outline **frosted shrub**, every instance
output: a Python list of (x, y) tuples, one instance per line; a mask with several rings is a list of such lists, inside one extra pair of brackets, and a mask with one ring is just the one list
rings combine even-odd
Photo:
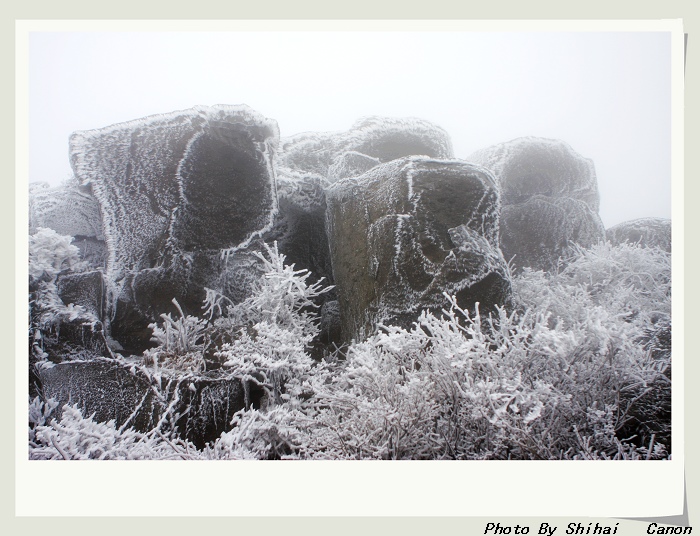
[(144, 352), (143, 360), (144, 364), (156, 367), (161, 366), (181, 371), (200, 372), (206, 369), (202, 352), (204, 347), (208, 324), (206, 320), (185, 314), (176, 299), (171, 300), (179, 312), (179, 318), (173, 319), (171, 314), (160, 314), (163, 321), (161, 325), (153, 323), (148, 325), (153, 332), (152, 341), (158, 344), (157, 348), (150, 349)]
[(30, 443), (30, 459), (63, 459), (67, 460), (88, 459), (114, 460), (129, 459), (192, 459), (200, 456), (194, 446), (179, 439), (167, 438), (156, 429), (147, 434), (141, 434), (130, 428), (124, 430), (118, 429), (113, 421), (98, 424), (91, 417), (85, 418), (76, 406), (63, 405), (61, 421), (52, 420), (47, 424), (37, 426), (34, 431), (35, 440)]
[(79, 250), (76, 246), (72, 245), (73, 237), (60, 235), (50, 228), (39, 228), (35, 234), (29, 236), (29, 272), (30, 282), (47, 281), (54, 281), (60, 272), (74, 268), (79, 265)]
[[(521, 308), (548, 312), (550, 326), (575, 334), (578, 343), (569, 359), (562, 387), (572, 394), (576, 413), (581, 416), (594, 406), (598, 410), (606, 404), (614, 410), (616, 432), (640, 445), (662, 442), (670, 448), (670, 399), (671, 259), (669, 253), (657, 248), (648, 248), (637, 245), (601, 243), (587, 250), (579, 250), (576, 257), (559, 273), (549, 274), (525, 270), (512, 284)], [(617, 449), (609, 442), (605, 447), (609, 453)]]
[(30, 449), (37, 447), (36, 440), (36, 431), (37, 427), (46, 425), (50, 417), (58, 405), (58, 404), (53, 398), (46, 401), (41, 400), (38, 396), (33, 399), (29, 399), (28, 418), (29, 425), (28, 429), (29, 445)]
[(61, 235), (49, 228), (39, 228), (35, 234), (29, 236), (29, 259), (28, 263), (29, 283), (29, 331), (31, 355), (37, 361), (44, 360), (48, 355), (44, 350), (47, 335), (56, 334), (61, 323), (68, 323), (79, 319), (84, 322), (92, 323), (99, 320), (79, 305), (63, 303), (59, 296), (56, 282), (59, 275), (69, 271), (76, 271), (83, 268), (83, 264), (80, 260), (78, 247), (72, 245), (73, 237)]
[(449, 297), (451, 305), (441, 319), (425, 311), (411, 330), (385, 326), (381, 332), (349, 349), (346, 366), (335, 373), (328, 373), (325, 384), (318, 383), (314, 402), (318, 429), (312, 439), (320, 456), (352, 458), (405, 459), (440, 458), (461, 459), (549, 457), (541, 423), (555, 419), (554, 409), (568, 402), (568, 397), (556, 390), (545, 375), (527, 376), (536, 363), (530, 347), (539, 330), (547, 330), (530, 317), (518, 318), (501, 310), (497, 319), (486, 320), (486, 326), (478, 315), (473, 318), (456, 304), (455, 298)]
[(602, 244), (589, 250), (580, 250), (563, 271), (553, 274), (525, 270), (514, 282), (518, 307), (511, 313), (500, 307), (488, 318), (467, 315), (451, 297), (451, 306), (440, 317), (424, 312), (410, 331), (385, 325), (378, 334), (349, 348), (344, 366), (317, 370), (314, 398), (308, 402), (308, 414), (314, 418), (310, 440), (316, 457), (340, 458), (605, 459), (653, 459), (667, 457), (670, 437), (670, 354), (653, 350), (651, 333), (670, 333), (670, 257), (663, 251), (635, 246)]
[(300, 457), (299, 451), (304, 443), (304, 433), (296, 425), (303, 416), (296, 410), (292, 409), (285, 405), (271, 407), (265, 411), (251, 409), (238, 412), (233, 419), (234, 428), (220, 437), (211, 447), (205, 450), (204, 456), (211, 459), (283, 459), (287, 458), (296, 459)]
[(318, 307), (314, 300), (334, 287), (322, 287), (322, 279), (311, 285), (308, 281), (312, 274), (307, 270), (295, 270), (293, 265), (285, 265), (286, 256), (279, 252), (275, 241), (272, 246), (263, 243), (266, 254), (258, 252), (253, 253), (260, 260), (261, 277), (254, 286), (250, 297), (240, 304), (234, 305), (227, 299), (208, 289), (205, 309), (210, 316), (217, 310), (221, 313), (221, 303), (226, 300), (229, 304), (222, 325), (241, 325), (262, 322), (273, 324), (297, 333), (305, 339), (311, 340), (318, 332), (316, 311)]
[(233, 376), (240, 378), (244, 383), (253, 382), (262, 387), (266, 394), (266, 403), (279, 404), (302, 393), (302, 381), (309, 372), (313, 362), (307, 352), (307, 348), (318, 333), (317, 305), (313, 300), (333, 287), (322, 288), (321, 281), (311, 284), (307, 283), (311, 273), (307, 270), (294, 270), (294, 265), (285, 265), (285, 256), (279, 253), (276, 242), (272, 247), (265, 245), (267, 255), (256, 253), (262, 264), (263, 276), (255, 287), (250, 298), (238, 305), (228, 307), (228, 317), (224, 320), (232, 325), (241, 325), (233, 342), (224, 344), (215, 354)]
[(572, 326), (591, 317), (588, 311), (592, 308), (603, 308), (610, 314), (642, 328), (660, 322), (670, 323), (671, 307), (671, 255), (661, 249), (625, 243), (615, 246), (608, 242), (598, 244), (586, 250), (578, 249), (575, 257), (559, 273), (547, 274), (526, 269), (513, 283), (515, 294), (523, 306), (550, 312), (552, 319), (563, 322), (565, 327)]

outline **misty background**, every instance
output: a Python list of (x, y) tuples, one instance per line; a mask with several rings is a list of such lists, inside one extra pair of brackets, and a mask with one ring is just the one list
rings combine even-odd
[(423, 118), (443, 127), (451, 137), (456, 158), (465, 158), (480, 148), (528, 135), (565, 140), (577, 152), (595, 162), (601, 199), (600, 215), (606, 228), (626, 220), (650, 216), (671, 218), (671, 34), (667, 32), (381, 32), (337, 31), (329, 32), (31, 32), (29, 44), (29, 180), (58, 184), (71, 176), (67, 139), (73, 131), (94, 129), (158, 113), (186, 109), (196, 105), (245, 104), (278, 122), (282, 137), (305, 131), (336, 131), (348, 129), (358, 118), (371, 115)]

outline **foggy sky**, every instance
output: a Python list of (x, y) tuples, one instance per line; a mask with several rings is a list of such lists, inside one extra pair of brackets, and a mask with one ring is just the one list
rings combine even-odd
[(67, 140), (72, 131), (93, 129), (153, 114), (190, 108), (196, 105), (245, 104), (279, 123), (282, 137), (303, 131), (335, 131), (348, 129), (359, 117), (374, 115), (423, 118), (443, 127), (451, 136), (456, 157), (463, 158), (483, 147), (528, 135), (561, 139), (595, 163), (601, 197), (600, 215), (606, 227), (641, 216), (671, 217), (671, 41), (669, 32), (557, 32), (543, 33), (405, 32), (31, 32), (29, 44), (29, 180), (57, 184), (71, 175)]

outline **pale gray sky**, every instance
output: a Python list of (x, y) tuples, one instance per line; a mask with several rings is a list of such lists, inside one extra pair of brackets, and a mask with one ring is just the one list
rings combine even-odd
[(29, 180), (56, 184), (70, 176), (68, 138), (72, 131), (98, 128), (148, 115), (204, 105), (244, 103), (278, 122), (283, 136), (305, 131), (344, 130), (363, 115), (416, 116), (438, 124), (451, 135), (456, 157), (463, 158), (485, 146), (529, 135), (563, 139), (582, 155), (595, 161), (601, 197), (601, 216), (606, 227), (630, 219), (647, 216), (671, 217), (671, 35), (667, 32), (549, 32), (545, 33), (417, 32), (31, 32), (29, 46)]

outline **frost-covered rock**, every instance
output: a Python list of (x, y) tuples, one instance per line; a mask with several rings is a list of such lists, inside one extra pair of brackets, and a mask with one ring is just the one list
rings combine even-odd
[[(325, 188), (341, 179), (361, 175), (378, 165), (402, 157), (413, 155), (424, 155), (435, 158), (451, 158), (453, 153), (450, 138), (444, 130), (427, 121), (413, 118), (395, 118), (369, 117), (357, 121), (348, 131), (317, 133), (302, 133), (281, 140), (279, 158), (276, 163), (279, 200), (279, 215), (273, 231), (268, 234), (268, 241), (276, 240), (282, 253), (300, 269), (308, 269), (317, 277), (323, 277), (328, 284), (334, 282), (330, 259), (329, 240), (325, 224), (326, 202)], [(334, 299), (335, 294), (324, 295), (324, 300)]]
[(446, 304), (443, 292), (455, 295), (464, 307), (473, 308), (476, 301), (484, 308), (509, 301), (510, 283), (505, 263), (498, 246), (499, 196), (493, 176), (485, 169), (460, 161), (435, 160), (421, 157), (409, 157), (375, 167), (360, 177), (338, 181), (327, 190), (327, 224), (343, 333), (346, 340), (368, 334), (380, 321), (409, 326), (423, 308), (439, 309)]
[(79, 248), (81, 258), (95, 268), (105, 267), (107, 253), (102, 230), (102, 220), (98, 202), (92, 195), (89, 189), (78, 185), (76, 181), (72, 180), (55, 187), (51, 187), (46, 183), (32, 183), (29, 187), (29, 234), (35, 234), (39, 228), (50, 228), (60, 234), (74, 237), (73, 244)]
[(405, 156), (420, 155), (443, 159), (452, 157), (453, 153), (451, 141), (447, 133), (441, 128), (427, 121), (415, 118), (396, 118), (368, 117), (357, 121), (344, 137), (341, 155), (348, 151), (352, 151), (376, 158), (382, 162), (388, 162)]
[(532, 137), (524, 137), (483, 149), (471, 155), (466, 159), (492, 171), (498, 180), (503, 208), (501, 224), (501, 245), (505, 259), (512, 260), (516, 268), (531, 267), (535, 269), (552, 270), (558, 263), (560, 258), (567, 258), (574, 243), (587, 248), (604, 238), (604, 228), (598, 214), (599, 198), (595, 169), (592, 160), (582, 157), (563, 141)]
[(382, 162), (377, 158), (365, 155), (356, 151), (348, 151), (335, 158), (328, 170), (328, 181), (332, 183), (344, 178), (358, 176), (364, 173)]
[(359, 120), (347, 131), (328, 133), (304, 133), (285, 138), (281, 141), (280, 166), (303, 172), (312, 172), (326, 178), (330, 183), (340, 179), (361, 174), (380, 163), (384, 163), (406, 156), (419, 155), (442, 159), (453, 158), (452, 144), (448, 134), (441, 128), (427, 121), (415, 118), (393, 118), (372, 116)]
[(555, 268), (560, 258), (564, 261), (574, 253), (574, 244), (588, 247), (602, 239), (603, 227), (599, 217), (582, 201), (566, 197), (555, 198), (538, 195), (521, 204), (507, 205), (502, 208), (501, 225), (501, 248), (505, 258), (512, 259), (515, 266), (521, 268), (526, 266), (547, 271)]
[(85, 272), (69, 273), (60, 275), (56, 282), (58, 294), (65, 305), (73, 304), (82, 307), (96, 318), (101, 319), (105, 318), (106, 314), (106, 288), (102, 271)]
[(670, 253), (671, 249), (672, 227), (670, 219), (658, 218), (654, 218), (648, 217), (627, 221), (614, 226), (606, 230), (606, 239), (614, 245), (625, 243), (639, 244), (648, 247), (658, 247)]
[[(117, 427), (131, 427), (141, 432), (147, 432), (156, 427), (162, 419), (168, 426), (177, 425), (179, 434), (200, 448), (219, 437), (222, 433), (231, 429), (231, 421), (235, 412), (246, 407), (245, 392), (240, 380), (227, 378), (219, 374), (179, 376), (163, 371), (155, 373), (138, 366), (114, 360), (96, 359), (95, 360), (66, 362), (50, 366), (39, 367), (37, 373), (45, 399), (54, 398), (59, 404), (55, 418), (60, 419), (62, 405), (68, 403), (75, 404), (85, 416), (94, 414), (93, 420), (100, 422), (114, 420)], [(249, 402), (255, 403), (260, 394), (249, 391)], [(166, 414), (169, 407), (174, 420), (168, 420)]]
[[(40, 315), (42, 320), (41, 329), (35, 331), (33, 344), (39, 348), (43, 358), (55, 363), (72, 360), (106, 356), (112, 357), (112, 353), (109, 348), (103, 324), (90, 312), (81, 307), (70, 304), (66, 307), (60, 307), (53, 310), (41, 309), (31, 311)], [(34, 352), (30, 361), (39, 356)]]
[(171, 301), (175, 297), (187, 310), (199, 309), (206, 286), (223, 291), (227, 279), (238, 278), (236, 255), (271, 228), (278, 209), (273, 167), (273, 155), (279, 138), (277, 124), (245, 106), (217, 105), (152, 116), (96, 130), (73, 133), (70, 142), (71, 163), (81, 186), (90, 187), (100, 206), (108, 253), (106, 267), (112, 336), (132, 340), (143, 346), (144, 328), (160, 314), (172, 308)]
[(504, 206), (526, 202), (532, 196), (539, 195), (550, 197), (567, 197), (583, 201), (593, 210), (597, 212), (599, 208), (599, 195), (594, 165), (592, 160), (582, 157), (563, 141), (536, 137), (524, 137), (483, 149), (469, 156), (468, 161), (477, 163), (491, 170), (498, 179), (501, 190), (501, 199)]
[(309, 270), (317, 278), (323, 277), (328, 284), (332, 283), (333, 278), (332, 274), (328, 241), (325, 226), (326, 203), (323, 178), (316, 174), (295, 172), (286, 168), (277, 170), (278, 197), (279, 209), (275, 224), (271, 230), (265, 237), (265, 241), (269, 243), (276, 241), (280, 252), (285, 255), (287, 264), (294, 264), (296, 268)]

